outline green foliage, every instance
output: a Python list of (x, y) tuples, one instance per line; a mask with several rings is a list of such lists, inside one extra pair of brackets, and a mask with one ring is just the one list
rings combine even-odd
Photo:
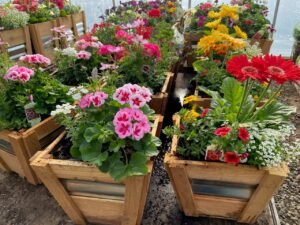
[(300, 23), (296, 24), (296, 26), (294, 28), (293, 35), (296, 41), (300, 41)]
[(41, 5), (39, 5), (35, 11), (31, 12), (30, 11), (30, 16), (29, 23), (32, 24), (45, 22), (50, 21), (60, 16), (60, 11), (55, 4), (47, 4), (49, 5), (43, 4)]
[(209, 60), (198, 60), (193, 63), (193, 67), (197, 74), (194, 79), (199, 86), (203, 86), (213, 91), (219, 91), (223, 81), (228, 75), (227, 71), (220, 65), (213, 61)]
[(46, 73), (39, 70), (37, 70), (32, 78), (28, 82), (24, 83), (12, 81), (6, 81), (2, 80), (4, 88), (1, 88), (0, 109), (1, 107), (0, 116), (0, 129), (12, 129), (17, 130), (30, 127), (25, 115), (24, 106), (29, 103), (29, 96), (32, 95), (36, 104), (34, 109), (38, 113), (43, 117), (48, 116), (58, 103), (59, 104), (69, 102), (71, 101), (70, 97), (66, 95), (68, 88), (64, 86), (56, 80)]
[(80, 6), (74, 5), (69, 2), (69, 3), (66, 4), (65, 2), (64, 8), (60, 10), (60, 16), (62, 17), (73, 14), (80, 12), (81, 8)]
[(0, 11), (4, 10), (3, 11), (3, 15), (0, 16), (0, 27), (2, 27), (6, 30), (21, 28), (26, 26), (29, 20), (29, 15), (25, 12), (21, 12), (15, 9), (11, 8), (2, 8)]

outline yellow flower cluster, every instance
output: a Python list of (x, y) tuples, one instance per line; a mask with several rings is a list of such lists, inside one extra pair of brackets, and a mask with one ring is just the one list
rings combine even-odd
[(244, 40), (232, 37), (229, 34), (223, 33), (217, 30), (213, 30), (211, 34), (206, 36), (205, 36), (199, 40), (197, 47), (207, 56), (209, 56), (212, 52), (217, 54), (220, 55), (226, 55), (228, 51), (233, 51), (241, 49), (245, 47), (246, 46), (246, 42)]
[(238, 7), (236, 6), (222, 5), (219, 11), (220, 12), (211, 11), (208, 13), (208, 17), (218, 19), (228, 17), (235, 21), (239, 19), (238, 12)]
[(168, 7), (167, 12), (172, 13), (176, 11), (176, 7), (174, 2), (168, 1), (167, 3)]
[(185, 98), (183, 104), (185, 105), (189, 103), (192, 103), (192, 109), (187, 111), (184, 115), (183, 117), (183, 121), (186, 122), (192, 122), (196, 120), (201, 115), (195, 110), (198, 108), (198, 104), (195, 102), (200, 98), (194, 95), (192, 95)]

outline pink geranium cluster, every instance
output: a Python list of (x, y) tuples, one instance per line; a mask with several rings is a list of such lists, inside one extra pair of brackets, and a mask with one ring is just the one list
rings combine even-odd
[(118, 30), (115, 35), (115, 37), (119, 40), (123, 40), (127, 42), (129, 44), (131, 44), (133, 39), (134, 39), (134, 36), (127, 33), (126, 31), (122, 30)]
[(88, 48), (89, 47), (93, 48), (97, 48), (97, 49), (102, 45), (101, 42), (98, 41), (98, 38), (93, 36), (89, 34), (86, 35), (76, 42), (75, 43), (75, 48), (80, 50), (84, 50)]
[(99, 92), (86, 94), (86, 95), (82, 97), (79, 103), (79, 107), (83, 109), (85, 108), (89, 108), (92, 104), (95, 107), (99, 107), (105, 103), (105, 101), (108, 97), (108, 95), (106, 93), (97, 91)]
[(89, 60), (91, 56), (91, 53), (83, 50), (77, 53), (76, 54), (76, 58), (79, 59)]
[(161, 54), (159, 46), (156, 44), (149, 43), (145, 43), (143, 46), (145, 54), (146, 55), (152, 57), (156, 57), (159, 61), (161, 58)]
[(30, 77), (34, 75), (34, 71), (33, 70), (23, 66), (19, 67), (20, 66), (16, 65), (10, 68), (9, 68), (5, 76), (4, 77), (5, 80), (21, 81), (25, 83), (26, 82), (30, 80)]
[(118, 55), (118, 53), (122, 53), (124, 50), (124, 48), (122, 47), (116, 46), (118, 47), (116, 47), (112, 45), (103, 45), (99, 47), (98, 54), (101, 55), (105, 55), (117, 53)]
[(145, 104), (151, 100), (151, 95), (152, 95), (149, 89), (144, 87), (140, 87), (139, 85), (134, 84), (127, 84), (117, 89), (113, 96), (113, 100), (114, 99), (119, 102), (119, 103), (124, 104), (128, 103), (132, 108), (140, 108), (144, 106)]
[(51, 60), (48, 58), (40, 54), (34, 54), (32, 55), (27, 55), (20, 57), (20, 61), (21, 61), (32, 64), (36, 64), (44, 66), (49, 66), (51, 64)]
[(115, 127), (115, 131), (121, 140), (127, 137), (131, 137), (133, 139), (138, 141), (143, 138), (145, 134), (150, 132), (151, 128), (149, 121), (147, 117), (141, 110), (132, 108), (124, 108), (119, 110), (116, 114), (114, 118), (113, 123)]

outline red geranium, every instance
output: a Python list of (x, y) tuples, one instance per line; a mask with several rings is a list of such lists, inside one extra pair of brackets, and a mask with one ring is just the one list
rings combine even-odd
[(242, 127), (240, 129), (239, 127), (238, 134), (239, 138), (243, 141), (249, 141), (249, 134), (247, 129)]
[(225, 152), (224, 155), (224, 161), (227, 163), (234, 164), (238, 164), (240, 163), (240, 159), (239, 155), (234, 152)]
[(159, 61), (161, 57), (161, 54), (159, 46), (156, 44), (148, 43), (146, 43), (142, 46), (144, 47), (145, 55), (152, 57), (156, 57)]
[(205, 108), (200, 115), (201, 118), (204, 118), (207, 114), (209, 110), (209, 108)]
[(258, 67), (262, 68), (264, 76), (270, 78), (268, 79), (273, 80), (278, 84), (282, 84), (288, 81), (296, 81), (300, 80), (300, 68), (296, 65), (290, 60), (286, 60), (280, 55), (281, 56), (276, 56), (267, 54), (266, 56), (253, 57), (252, 62), (256, 67)]
[(227, 135), (231, 130), (231, 128), (229, 127), (221, 127), (223, 128), (219, 128), (214, 131), (214, 134), (218, 136), (222, 136), (222, 137)]
[(63, 9), (64, 7), (64, 0), (50, 0), (50, 2), (55, 3), (53, 4), (57, 4), (56, 5), (59, 9)]
[(255, 67), (251, 61), (249, 61), (247, 56), (245, 55), (242, 55), (233, 57), (229, 60), (228, 59), (227, 65), (226, 67), (228, 72), (235, 77), (240, 81), (242, 82), (250, 78), (254, 80), (258, 80), (262, 82), (266, 81), (266, 78), (262, 76), (262, 74), (258, 67)]
[(141, 26), (137, 28), (137, 34), (143, 36), (144, 39), (149, 39), (151, 36), (153, 29), (152, 27)]
[(148, 16), (154, 18), (159, 18), (160, 16), (160, 10), (158, 9), (153, 9), (148, 12)]

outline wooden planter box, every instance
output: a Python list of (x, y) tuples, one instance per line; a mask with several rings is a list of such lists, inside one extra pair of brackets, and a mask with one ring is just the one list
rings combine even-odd
[(54, 58), (54, 48), (58, 48), (59, 44), (58, 40), (52, 40), (57, 37), (57, 34), (54, 32), (50, 30), (58, 26), (56, 19), (51, 21), (29, 25), (30, 31), (30, 33), (35, 53), (38, 53), (43, 55), (51, 59), (52, 61)]
[(58, 27), (63, 26), (65, 26), (66, 30), (68, 35), (70, 35), (70, 39), (69, 40), (66, 38), (63, 40), (60, 47), (62, 48), (66, 48), (67, 47), (67, 43), (73, 42), (75, 37), (74, 32), (74, 27), (71, 15), (66, 15), (68, 16), (62, 17), (57, 18), (57, 23)]
[(160, 93), (157, 94), (152, 96), (152, 100), (150, 101), (149, 106), (154, 110), (156, 114), (164, 115), (168, 101), (169, 95), (171, 91), (172, 85), (174, 78), (174, 74), (170, 72), (167, 72), (166, 80), (165, 81)]
[(196, 46), (199, 40), (199, 39), (203, 37), (203, 35), (202, 33), (192, 32), (187, 32), (189, 33), (184, 33), (184, 37), (185, 41), (183, 54), (186, 61), (186, 65), (187, 67), (191, 67), (193, 66), (193, 62), (196, 61), (196, 57), (197, 57), (195, 50), (196, 50)]
[[(148, 190), (152, 169), (152, 161), (148, 162), (148, 174), (143, 176), (134, 176), (126, 178), (123, 182), (117, 182), (112, 179), (109, 174), (103, 173), (94, 165), (90, 165), (84, 162), (67, 160), (61, 160), (53, 159), (50, 153), (64, 136), (64, 132), (43, 151), (39, 152), (32, 158), (31, 166), (60, 205), (76, 225), (77, 224), (83, 225), (89, 223), (136, 225), (140, 224), (142, 218)], [(152, 135), (159, 135), (162, 117), (158, 116), (155, 121), (154, 127), (152, 130)]]
[[(259, 169), (255, 167), (246, 165), (232, 165), (219, 162), (215, 162), (184, 160), (176, 156), (176, 152), (178, 141), (178, 137), (174, 136), (172, 142), (171, 152), (166, 154), (164, 163), (177, 197), (178, 202), (185, 215), (194, 217), (203, 216), (235, 220), (242, 223), (254, 223), (259, 216), (268, 204), (272, 197), (277, 191), (288, 174), (288, 169), (285, 163), (281, 165), (283, 166), (266, 169), (265, 168)], [(176, 117), (176, 124), (179, 124), (179, 117)]]
[(12, 60), (16, 61), (22, 56), (28, 54), (32, 54), (31, 37), (30, 39), (29, 27), (27, 26), (25, 27), (12, 30), (8, 30), (0, 31), (0, 37), (2, 41), (7, 43), (9, 45), (1, 45), (0, 48), (1, 52), (6, 53), (9, 55)]
[(86, 12), (82, 11), (81, 12), (71, 15), (72, 19), (72, 26), (74, 30), (74, 34), (76, 39), (78, 39), (83, 35), (87, 33), (87, 29), (85, 13)]
[(39, 183), (38, 179), (33, 171), (30, 166), (29, 159), (38, 151), (51, 143), (63, 130), (61, 126), (55, 123), (54, 118), (50, 117), (33, 127), (22, 132), (11, 131), (5, 130), (0, 132), (0, 170), (8, 172), (14, 172), (18, 173), (22, 177), (26, 177), (28, 182), (35, 185)]

